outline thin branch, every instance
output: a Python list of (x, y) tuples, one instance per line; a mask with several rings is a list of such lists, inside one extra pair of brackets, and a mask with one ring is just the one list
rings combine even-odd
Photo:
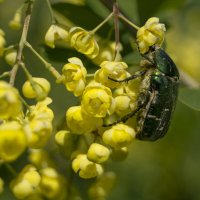
[[(114, 1), (112, 0), (100, 0), (100, 1), (105, 7), (111, 11), (113, 10), (113, 5)], [(126, 23), (125, 24), (125, 25), (128, 29), (133, 35), (136, 35), (137, 31), (137, 30), (134, 29), (130, 24)], [(121, 15), (128, 19), (130, 18), (119, 8), (119, 13), (123, 14)]]
[(15, 81), (16, 75), (19, 67), (22, 60), (22, 55), (26, 39), (27, 39), (27, 37), (30, 21), (31, 16), (33, 8), (34, 2), (34, 0), (30, 0), (26, 3), (28, 3), (26, 14), (24, 21), (24, 23), (21, 37), (18, 48), (16, 62), (11, 71), (10, 82), (10, 83), (13, 87)]

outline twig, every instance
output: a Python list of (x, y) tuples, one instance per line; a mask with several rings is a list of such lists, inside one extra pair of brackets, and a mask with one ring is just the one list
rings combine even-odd
[(30, 21), (31, 16), (33, 8), (34, 2), (36, 0), (30, 0), (27, 2), (28, 4), (26, 12), (26, 16), (25, 16), (23, 28), (21, 37), (18, 48), (16, 62), (11, 71), (10, 82), (10, 83), (13, 87), (15, 81), (16, 75), (21, 62), (22, 62), (22, 55), (26, 39), (27, 39), (27, 37)]

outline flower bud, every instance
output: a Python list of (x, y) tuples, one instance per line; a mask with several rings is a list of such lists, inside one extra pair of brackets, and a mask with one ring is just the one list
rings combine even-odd
[(21, 12), (16, 12), (13, 18), (9, 23), (9, 27), (14, 30), (18, 30), (22, 27), (21, 20)]
[(7, 64), (11, 65), (9, 66), (14, 66), (14, 65), (16, 61), (17, 54), (17, 50), (12, 48), (12, 49), (7, 50), (5, 53), (5, 57), (4, 58)]
[(97, 163), (102, 163), (108, 160), (110, 154), (110, 150), (106, 147), (102, 145), (97, 143), (92, 143), (94, 144), (91, 144), (88, 150), (87, 154), (87, 158), (91, 161)]
[(120, 148), (125, 147), (134, 139), (136, 134), (134, 129), (131, 127), (124, 124), (118, 124), (109, 129), (104, 132), (102, 137), (105, 144), (107, 144), (114, 148)]
[(50, 85), (49, 81), (43, 78), (35, 77), (33, 77), (33, 79), (35, 86), (33, 87), (30, 82), (31, 81), (26, 81), (23, 86), (22, 89), (22, 91), (25, 97), (28, 98), (38, 98), (38, 100), (42, 100), (46, 98), (48, 95), (50, 91)]
[(45, 44), (50, 47), (53, 48), (55, 48), (55, 42), (58, 40), (62, 40), (66, 42), (68, 41), (68, 31), (67, 31), (63, 28), (57, 25), (58, 24), (55, 24), (51, 25), (47, 32), (45, 36)]

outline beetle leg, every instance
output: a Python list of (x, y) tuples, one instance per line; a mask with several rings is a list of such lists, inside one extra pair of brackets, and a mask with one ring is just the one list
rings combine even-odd
[(110, 77), (107, 78), (115, 82), (127, 82), (131, 80), (135, 79), (144, 75), (146, 75), (144, 74), (148, 71), (146, 70), (142, 70), (144, 71), (141, 71), (136, 74), (134, 74), (129, 77), (122, 80), (117, 80)]
[(126, 115), (114, 122), (109, 124), (103, 124), (103, 127), (107, 127), (115, 125), (122, 122), (124, 123), (130, 118), (134, 116), (141, 108), (145, 107), (148, 101), (148, 98), (144, 98), (146, 99), (142, 101), (138, 100), (138, 104), (137, 108), (128, 114)]

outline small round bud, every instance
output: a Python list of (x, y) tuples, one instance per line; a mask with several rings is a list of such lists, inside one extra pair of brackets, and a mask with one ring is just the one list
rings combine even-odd
[(50, 85), (49, 81), (43, 78), (35, 77), (33, 77), (33, 81), (35, 82), (35, 86), (33, 87), (30, 82), (31, 81), (26, 81), (23, 86), (22, 89), (22, 91), (25, 97), (28, 98), (40, 98), (38, 99), (42, 100), (47, 97), (50, 91)]
[(17, 50), (12, 48), (12, 49), (7, 50), (5, 53), (4, 60), (5, 58), (6, 63), (10, 65), (11, 66), (13, 66), (15, 64), (17, 55)]
[(87, 158), (91, 161), (95, 162), (96, 163), (102, 163), (108, 160), (110, 154), (110, 150), (106, 147), (102, 145), (97, 143), (92, 143), (94, 144), (91, 144), (88, 150), (87, 154)]
[(9, 23), (9, 27), (14, 30), (18, 30), (22, 27), (21, 20), (21, 12), (16, 12), (13, 18)]
[(109, 129), (104, 132), (102, 137), (105, 144), (107, 144), (114, 148), (120, 148), (125, 147), (134, 139), (136, 134), (134, 129), (131, 127), (124, 124), (118, 124)]

